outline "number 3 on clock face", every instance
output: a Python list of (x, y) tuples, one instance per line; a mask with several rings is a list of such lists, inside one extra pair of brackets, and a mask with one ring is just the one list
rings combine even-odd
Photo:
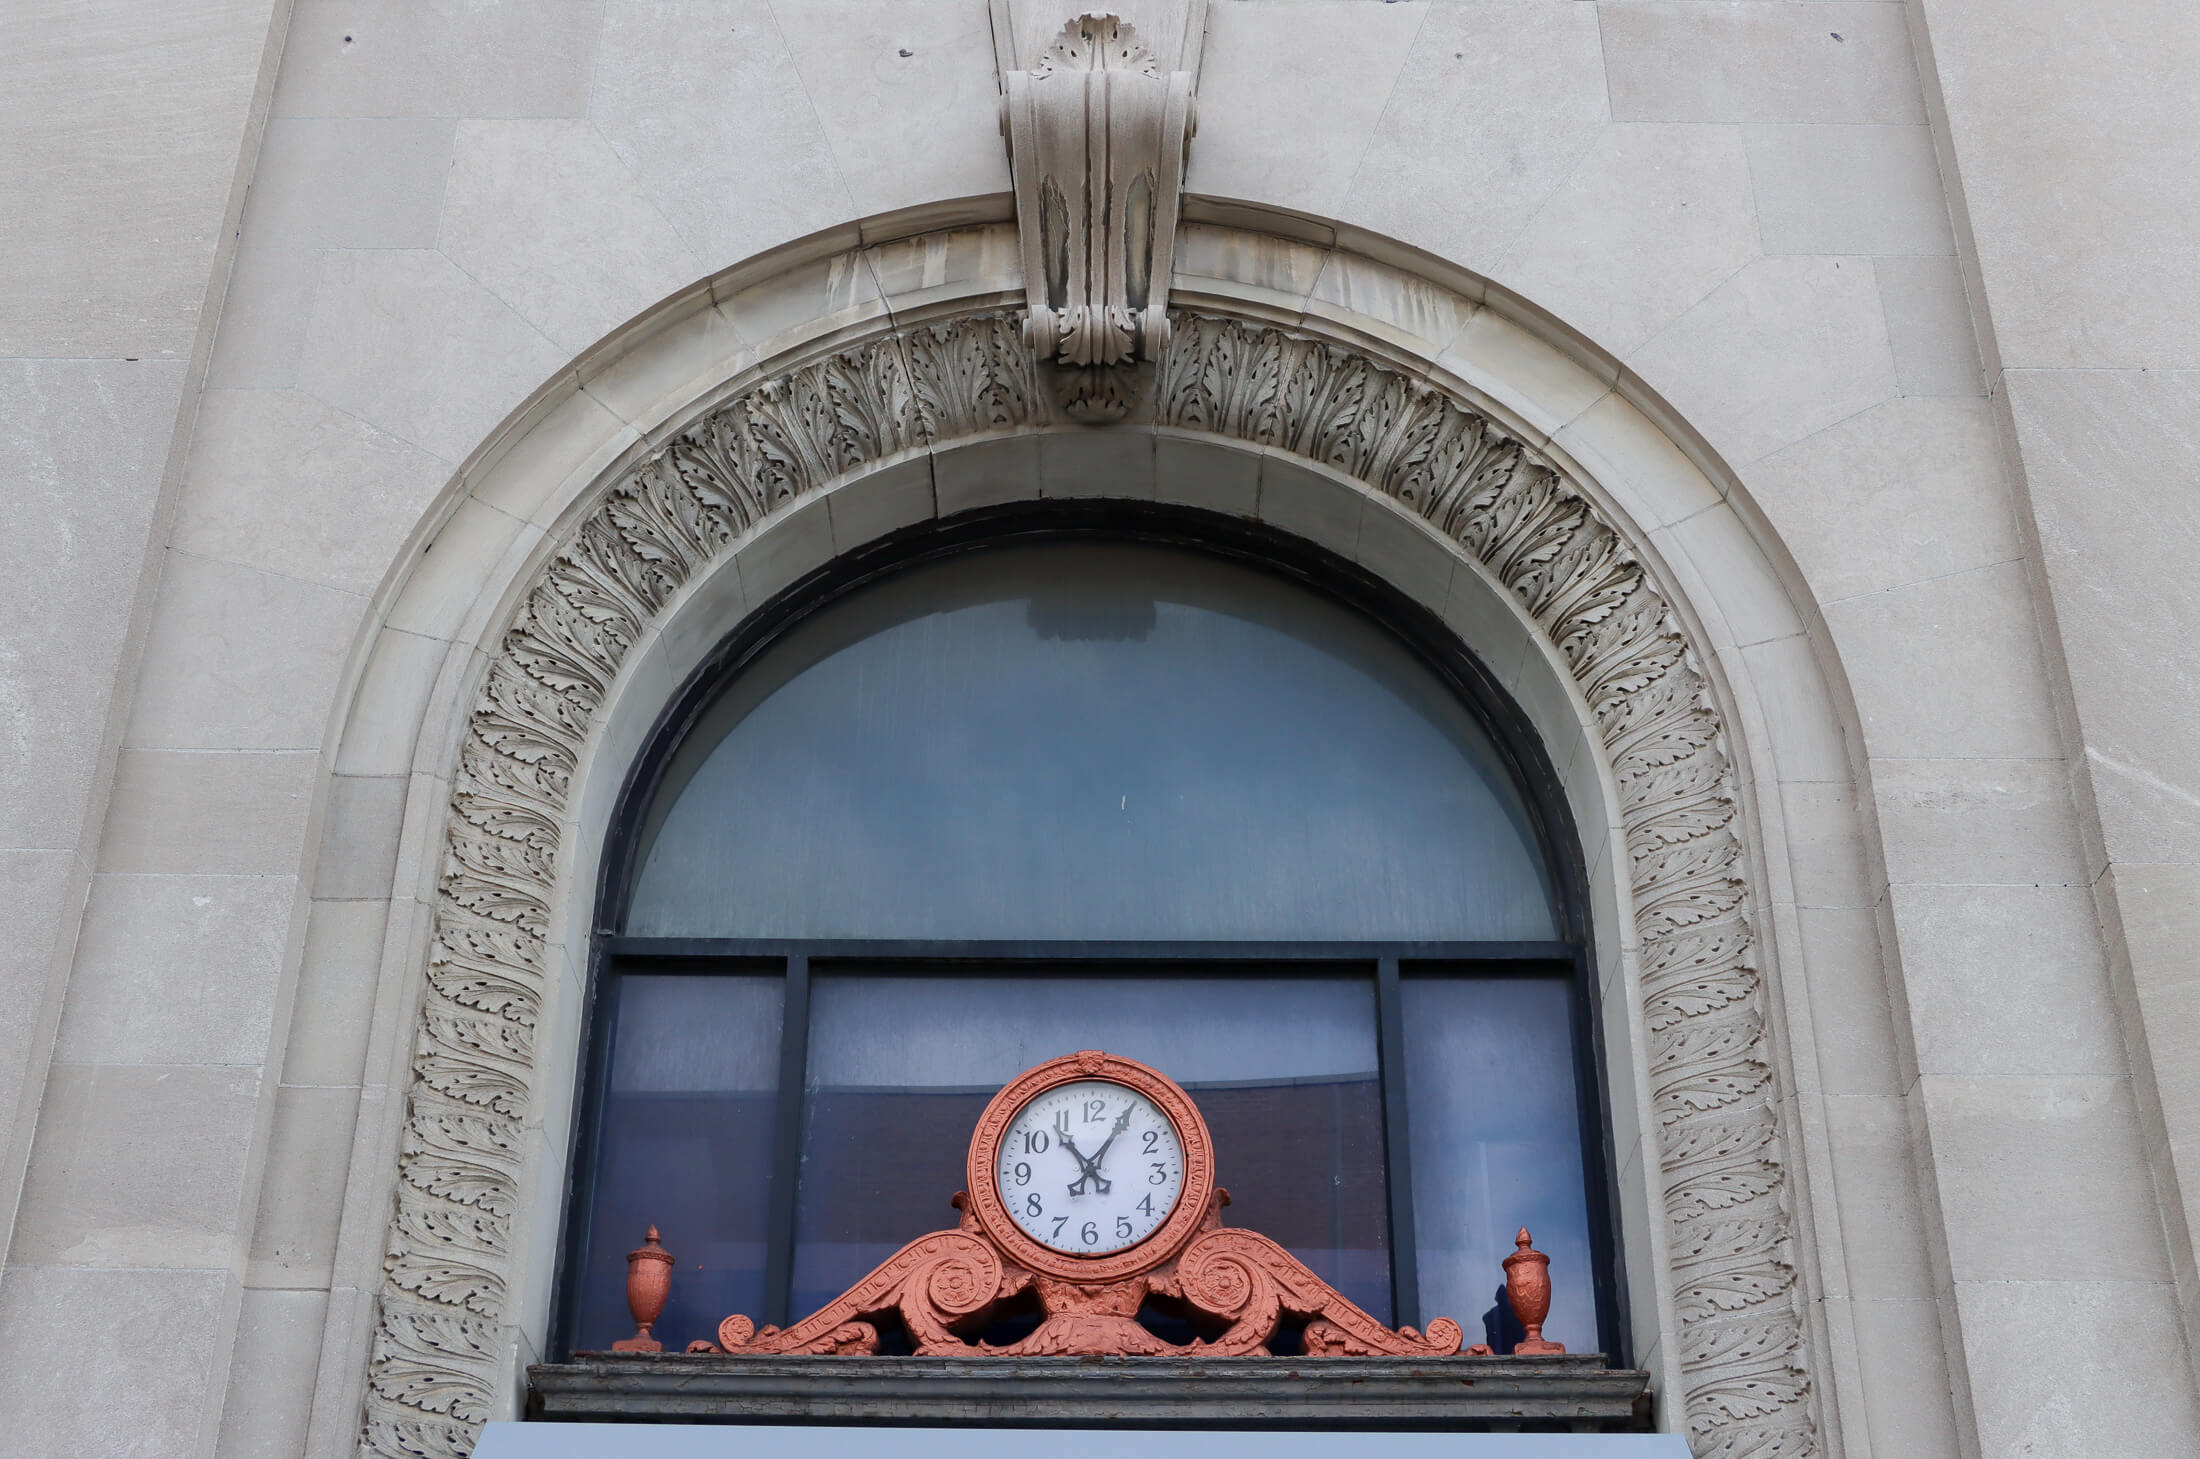
[(1018, 1227), (1042, 1245), (1063, 1253), (1101, 1256), (1141, 1243), (1164, 1223), (1175, 1207), (1183, 1188), (1183, 1153), (1179, 1134), (1167, 1116), (1140, 1093), (1110, 1080), (1084, 1080), (1056, 1087), (1033, 1098), (1014, 1115), (1003, 1138), (995, 1177), (1000, 1198)]

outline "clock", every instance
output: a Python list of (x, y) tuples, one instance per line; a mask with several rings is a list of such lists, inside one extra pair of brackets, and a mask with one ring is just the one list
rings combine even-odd
[(968, 1153), (968, 1213), (974, 1224), (1016, 1266), (1039, 1275), (1080, 1283), (1112, 1282), (1155, 1269), (1175, 1257), (1212, 1217), (1218, 1197), (1210, 1132), (1188, 1093), (1159, 1071), (1130, 1058), (1084, 1050), (1040, 1063), (1004, 1086), (981, 1113)]
[(1164, 1225), (1184, 1193), (1184, 1142), (1172, 1120), (1153, 1100), (1128, 1085), (1110, 1079), (1076, 1079), (1032, 1096), (1010, 1117), (993, 1172), (997, 1196), (1017, 1228), (1050, 1251), (1082, 1256), (1104, 1256), (1139, 1245)]

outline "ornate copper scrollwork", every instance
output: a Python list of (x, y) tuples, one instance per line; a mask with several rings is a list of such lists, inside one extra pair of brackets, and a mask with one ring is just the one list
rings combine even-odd
[[(898, 1319), (921, 1355), (1137, 1355), (1266, 1356), (1279, 1326), (1299, 1322), (1307, 1355), (1442, 1356), (1459, 1352), (1462, 1329), (1449, 1317), (1434, 1320), (1425, 1331), (1386, 1328), (1265, 1235), (1220, 1224), (1228, 1193), (1215, 1185), (1211, 1137), (1191, 1097), (1159, 1072), (1132, 1060), (1086, 1050), (1038, 1065), (1005, 1086), (986, 1107), (974, 1131), (969, 1159), (972, 1190), (955, 1194), (960, 1228), (927, 1234), (909, 1243), (830, 1304), (790, 1327), (757, 1329), (746, 1315), (727, 1316), (714, 1342), (693, 1342), (688, 1351), (736, 1354), (876, 1354), (881, 1322)], [(1169, 1116), (1184, 1141), (1185, 1188), (1182, 1204), (1150, 1239), (1127, 1251), (1093, 1259), (1051, 1251), (1018, 1230), (988, 1182), (1004, 1129), (1027, 1102), (1066, 1082), (1096, 1077), (1117, 1081), (1143, 1095)], [(1215, 1335), (1179, 1345), (1157, 1335), (1138, 1320), (1148, 1297), (1160, 1297)], [(1016, 1342), (997, 1345), (974, 1339), (1010, 1302), (1035, 1302), (1043, 1318), (1036, 1330)]]
[[(1218, 1214), (1228, 1194), (1217, 1190), (1182, 1251), (1141, 1271), (1090, 1284), (1034, 1273), (1005, 1258), (979, 1221), (967, 1192), (954, 1197), (963, 1214), (960, 1229), (929, 1234), (910, 1243), (826, 1307), (790, 1327), (757, 1329), (744, 1315), (729, 1316), (719, 1326), (717, 1342), (697, 1341), (687, 1351), (749, 1355), (875, 1354), (881, 1321), (898, 1318), (922, 1356), (1003, 1355), (1266, 1356), (1276, 1329), (1289, 1319), (1304, 1322), (1307, 1355), (1443, 1356), (1459, 1352), (1461, 1329), (1448, 1317), (1431, 1323), (1427, 1332), (1386, 1328), (1264, 1235), (1221, 1225)], [(1148, 1295), (1173, 1299), (1197, 1318), (1222, 1327), (1218, 1335), (1178, 1345), (1156, 1335), (1137, 1320)], [(1034, 1297), (1044, 1318), (1034, 1332), (1014, 1343), (995, 1345), (963, 1336), (981, 1329), (1008, 1303)]]

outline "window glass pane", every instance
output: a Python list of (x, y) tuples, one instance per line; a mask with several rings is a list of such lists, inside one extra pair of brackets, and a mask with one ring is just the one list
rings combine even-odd
[(966, 1185), (965, 1155), (979, 1113), (1002, 1084), (1041, 1060), (1094, 1047), (1160, 1068), (1192, 1093), (1214, 1136), (1219, 1179), (1234, 1197), (1224, 1220), (1267, 1233), (1380, 1319), (1390, 1313), (1387, 1212), (1372, 983), (1369, 977), (1110, 977), (1034, 974), (1023, 976), (965, 977), (832, 975), (813, 980), (794, 1306), (801, 1313), (824, 1304), (906, 1241), (956, 1220), (947, 1198)]
[(1567, 980), (1560, 978), (1458, 978), (1409, 976), (1402, 984), (1415, 1225), (1422, 1316), (1454, 1315), (1478, 1342), (1487, 1315), (1502, 1309), (1503, 1258), (1512, 1253), (1517, 1228), (1530, 1227), (1538, 1250), (1548, 1254), (1554, 1295), (1545, 1335), (1575, 1351), (1595, 1351), (1598, 1342)]
[(678, 1261), (668, 1304), (655, 1332), (670, 1351), (712, 1333), (726, 1313), (759, 1311), (763, 1300), (771, 1148), (782, 1019), (782, 981), (780, 977), (627, 975), (617, 979), (610, 1068), (601, 1113), (599, 1155), (572, 1339), (575, 1349), (601, 1349), (634, 1331), (625, 1299), (626, 1255), (654, 1223)]
[(822, 609), (747, 668), (688, 738), (644, 827), (645, 854), (625, 926), (638, 935), (929, 938), (1545, 939), (1556, 935), (1541, 856), (1520, 798), (1496, 750), (1450, 688), (1386, 632), (1337, 604), (1275, 576), (1188, 551), (1128, 544), (1061, 542), (984, 550), (911, 570)]

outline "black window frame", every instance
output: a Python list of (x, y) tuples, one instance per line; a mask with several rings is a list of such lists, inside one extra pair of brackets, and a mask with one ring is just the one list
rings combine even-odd
[[(698, 665), (656, 719), (621, 786), (599, 864), (586, 972), (580, 1075), (565, 1166), (549, 1348), (553, 1362), (571, 1359), (578, 1304), (578, 1275), (588, 1247), (618, 981), (625, 974), (777, 974), (785, 980), (763, 1322), (784, 1323), (807, 1314), (789, 1312), (811, 976), (843, 966), (874, 974), (980, 973), (1039, 962), (1088, 975), (1143, 976), (1158, 964), (1213, 975), (1266, 976), (1358, 966), (1374, 977), (1386, 1167), (1394, 1324), (1418, 1324), (1418, 1280), (1403, 1056), (1402, 981), (1415, 976), (1528, 975), (1567, 981), (1600, 1349), (1616, 1366), (1629, 1366), (1630, 1328), (1620, 1262), (1617, 1183), (1585, 864), (1558, 776), (1523, 711), (1437, 616), (1355, 563), (1262, 523), (1158, 503), (1088, 500), (1006, 504), (916, 524), (825, 564), (754, 609)], [(640, 869), (645, 821), (675, 754), (720, 692), (795, 625), (844, 596), (918, 564), (1021, 541), (1117, 540), (1191, 549), (1292, 580), (1386, 629), (1449, 686), (1485, 729), (1523, 795), (1553, 893), (1560, 937), (1541, 942), (959, 941), (636, 937), (619, 932)]]

